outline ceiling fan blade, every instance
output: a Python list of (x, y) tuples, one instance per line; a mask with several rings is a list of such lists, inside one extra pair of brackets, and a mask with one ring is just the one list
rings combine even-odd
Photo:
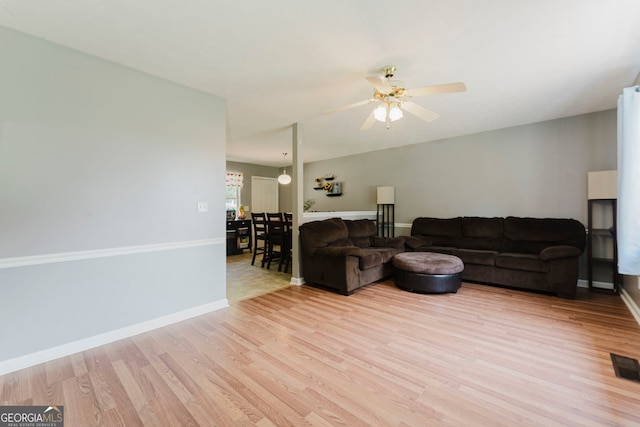
[(370, 99), (351, 104), (341, 107), (323, 112), (325, 115), (334, 113), (361, 106), (375, 101), (375, 99), (371, 98), (373, 99)]
[(375, 119), (373, 111), (372, 111), (361, 127), (360, 130), (366, 130), (370, 129), (375, 122)]
[(401, 109), (402, 109), (418, 117), (427, 122), (431, 122), (435, 120), (440, 116), (438, 114), (419, 105), (409, 101), (402, 102)]
[(433, 94), (439, 94), (457, 92), (463, 92), (467, 90), (466, 85), (462, 82), (453, 83), (436, 85), (419, 88), (410, 89), (406, 92), (408, 92), (410, 96), (419, 96)]
[(366, 78), (372, 86), (380, 92), (386, 94), (391, 93), (393, 89), (388, 83), (387, 77), (379, 76), (371, 76)]

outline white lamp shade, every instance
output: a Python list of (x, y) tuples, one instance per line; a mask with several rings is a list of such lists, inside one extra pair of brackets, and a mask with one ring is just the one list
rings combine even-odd
[(588, 199), (617, 199), (617, 170), (609, 170), (607, 171), (602, 171), (588, 172)]
[(380, 105), (375, 109), (373, 113), (375, 119), (381, 122), (385, 122), (386, 120), (387, 110), (386, 106), (382, 105)]
[(286, 172), (283, 172), (278, 178), (278, 182), (281, 184), (286, 185), (290, 183), (292, 179)]
[(397, 105), (390, 108), (389, 113), (389, 117), (390, 121), (394, 121), (398, 120), (403, 117), (403, 114), (401, 109), (397, 106)]
[(388, 186), (384, 186), (382, 187), (377, 187), (377, 204), (394, 204), (395, 194), (394, 187)]

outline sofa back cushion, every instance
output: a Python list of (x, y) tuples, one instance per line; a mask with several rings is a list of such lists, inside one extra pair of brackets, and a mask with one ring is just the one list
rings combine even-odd
[(583, 252), (586, 244), (586, 234), (584, 226), (578, 221), (573, 219), (539, 218), (506, 217), (504, 223), (504, 235), (505, 239), (503, 252), (511, 252), (537, 254), (545, 248), (551, 246), (573, 246)]
[(314, 255), (317, 249), (329, 246), (343, 245), (349, 242), (348, 235), (348, 229), (342, 219), (336, 218), (319, 221), (314, 221), (302, 224), (299, 228), (302, 247), (305, 253), (309, 255)]
[(423, 217), (419, 217), (412, 222), (411, 236), (423, 236), (430, 240), (433, 246), (458, 247), (462, 234), (462, 223), (461, 218), (454, 218), (446, 219)]
[(462, 240), (459, 248), (498, 251), (502, 248), (504, 229), (504, 219), (496, 217), (492, 218), (476, 217), (464, 217), (462, 220)]
[(348, 230), (348, 235), (349, 239), (354, 245), (362, 248), (366, 248), (372, 246), (372, 240), (377, 234), (376, 224), (372, 221), (367, 219), (361, 219), (357, 220), (343, 220)]

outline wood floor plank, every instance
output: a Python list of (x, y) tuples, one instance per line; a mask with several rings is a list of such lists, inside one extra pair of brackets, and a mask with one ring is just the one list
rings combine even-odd
[[(159, 419), (159, 414), (154, 411), (154, 407), (149, 401), (143, 390), (144, 385), (137, 381), (132, 372), (125, 361), (120, 359), (112, 362), (113, 369), (117, 376), (131, 402), (136, 413), (144, 425), (160, 425), (165, 424)], [(134, 372), (137, 372), (138, 367), (134, 367)], [(167, 423), (170, 420), (162, 420)]]
[(136, 383), (140, 384), (148, 402), (152, 405), (154, 411), (163, 422), (172, 425), (178, 425), (188, 427), (199, 426), (201, 422), (210, 420), (201, 418), (198, 422), (191, 413), (185, 406), (182, 399), (179, 399), (157, 371), (149, 363), (143, 367), (137, 367)]
[(88, 372), (87, 373), (64, 380), (62, 384), (63, 388), (65, 405), (76, 409), (65, 415), (65, 422), (69, 425), (102, 425), (102, 412), (94, 392)]
[[(250, 417), (243, 411), (238, 409), (236, 405), (226, 404), (232, 410), (226, 411), (220, 407), (219, 402), (213, 402), (217, 396), (222, 396), (221, 400), (227, 400), (217, 388), (213, 385), (201, 384), (193, 378), (202, 378), (202, 375), (193, 376), (187, 371), (188, 367), (176, 362), (171, 356), (165, 354), (160, 357), (174, 377), (178, 379), (183, 387), (188, 391), (191, 397), (184, 403), (196, 419), (203, 420), (200, 425), (207, 425), (215, 421), (222, 425), (234, 423), (238, 425), (251, 425)], [(214, 388), (212, 393), (207, 392), (210, 388)]]
[[(105, 345), (95, 349), (89, 350), (86, 360), (90, 358), (93, 361), (87, 365), (92, 365), (89, 375), (90, 380), (94, 388), (94, 392), (99, 405), (102, 409), (106, 419), (111, 419), (122, 420), (124, 425), (129, 426), (140, 426), (144, 424), (136, 411), (132, 401), (133, 396), (129, 395), (127, 390), (121, 382), (115, 369), (115, 365), (111, 361), (104, 350)], [(65, 407), (66, 410), (74, 410), (70, 407)]]

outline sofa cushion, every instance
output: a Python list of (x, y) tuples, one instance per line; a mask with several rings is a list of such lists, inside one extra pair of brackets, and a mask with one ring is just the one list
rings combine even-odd
[(451, 255), (455, 255), (456, 252), (457, 254), (458, 249), (454, 247), (446, 246), (422, 246), (415, 249), (416, 252), (432, 252)]
[(373, 221), (366, 219), (362, 219), (358, 220), (343, 220), (348, 230), (349, 239), (357, 246), (364, 248), (371, 246), (371, 240), (377, 233), (376, 225)]
[(406, 236), (400, 236), (391, 238), (387, 237), (378, 237), (374, 236), (371, 240), (373, 246), (378, 247), (389, 247), (397, 249), (403, 251), (405, 246)]
[(412, 250), (416, 250), (422, 246), (431, 246), (431, 241), (424, 236), (405, 236), (405, 244), (407, 248)]
[(517, 253), (499, 253), (495, 259), (495, 265), (498, 267), (509, 269), (544, 273), (549, 271), (549, 264), (541, 259), (536, 255)]
[(321, 248), (317, 248), (314, 255), (322, 255), (338, 257), (351, 256), (364, 257), (365, 253), (363, 249), (356, 246), (328, 246)]
[(363, 248), (367, 248), (371, 246), (371, 239), (368, 237), (352, 237), (350, 240), (352, 241), (354, 245)]
[(382, 262), (385, 263), (390, 262), (395, 255), (402, 251), (396, 249), (392, 247), (371, 247), (363, 249), (365, 252), (374, 251), (380, 254), (382, 258)]
[(586, 244), (586, 236), (584, 226), (578, 221), (571, 219), (507, 217), (504, 223), (505, 240), (503, 250), (505, 252), (513, 252), (534, 254), (538, 254), (545, 248), (550, 246), (563, 245), (574, 246), (582, 252)]
[(341, 239), (336, 241), (335, 241), (328, 244), (328, 246), (333, 247), (351, 246), (355, 246), (353, 242), (349, 239)]
[(301, 235), (301, 239), (303, 243), (303, 250), (310, 255), (314, 255), (317, 249), (328, 246), (332, 242), (342, 241), (348, 238), (348, 229), (342, 219), (336, 218), (319, 221), (315, 221), (302, 224), (299, 228)]
[(485, 250), (471, 249), (458, 249), (454, 254), (461, 259), (465, 264), (475, 264), (480, 265), (495, 266), (495, 259), (498, 252), (496, 251)]
[(359, 258), (359, 268), (362, 270), (368, 269), (379, 265), (383, 263), (383, 255), (379, 251), (371, 250), (364, 250), (364, 255)]
[(431, 241), (432, 246), (458, 247), (461, 236), (461, 218), (454, 218), (446, 219), (423, 217), (415, 219), (412, 224), (411, 236), (417, 236), (424, 235)]
[(464, 248), (499, 251), (502, 247), (504, 230), (504, 219), (496, 217), (492, 218), (472, 217), (464, 217), (462, 220), (462, 240), (459, 247)]
[(581, 255), (581, 251), (573, 246), (551, 246), (544, 249), (540, 252), (539, 256), (542, 260), (547, 261), (554, 259), (564, 258), (571, 257), (578, 257)]

